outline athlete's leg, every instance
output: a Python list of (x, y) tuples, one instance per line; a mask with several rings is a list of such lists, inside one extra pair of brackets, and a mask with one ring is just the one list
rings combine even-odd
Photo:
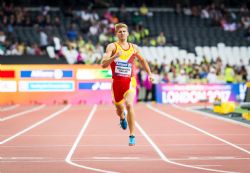
[(124, 105), (123, 104), (119, 104), (117, 105), (116, 106), (116, 110), (117, 114), (120, 118), (120, 125), (123, 130), (126, 130), (127, 128), (127, 121), (124, 114)]
[(117, 104), (115, 105), (116, 107), (116, 112), (119, 117), (121, 118), (119, 119), (124, 119), (125, 118), (124, 113), (124, 105), (122, 104)]
[(125, 97), (125, 103), (127, 111), (128, 115), (127, 113), (127, 118), (130, 131), (130, 135), (133, 136), (134, 136), (135, 132), (134, 133), (135, 129), (135, 116), (134, 107), (133, 107), (135, 95), (137, 93), (133, 92), (128, 92)]
[(121, 118), (119, 119), (123, 119), (125, 118), (124, 115), (124, 106), (123, 102), (124, 104), (122, 93), (118, 93), (121, 91), (119, 90), (118, 90), (117, 86), (117, 82), (116, 84), (114, 80), (112, 86), (112, 92), (113, 100), (115, 104), (116, 108), (116, 111), (117, 115)]

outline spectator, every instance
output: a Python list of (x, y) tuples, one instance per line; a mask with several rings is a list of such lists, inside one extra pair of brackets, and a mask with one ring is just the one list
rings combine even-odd
[(250, 26), (250, 17), (248, 16), (243, 16), (241, 19), (241, 23), (244, 29), (248, 29)]
[(108, 37), (106, 33), (104, 32), (102, 32), (99, 36), (99, 43), (102, 44), (106, 44), (108, 41)]
[(169, 83), (170, 81), (169, 77), (167, 72), (164, 72), (163, 75), (161, 82), (164, 83)]
[(183, 69), (182, 70), (181, 68), (180, 73), (176, 78), (176, 83), (179, 84), (184, 84), (188, 82), (188, 77)]
[(31, 45), (29, 44), (31, 43), (28, 43), (26, 49), (27, 56), (28, 55), (35, 55), (35, 50), (33, 46)]
[(139, 9), (140, 15), (145, 16), (147, 16), (149, 12), (148, 8), (144, 2), (141, 7)]
[(157, 38), (157, 44), (160, 46), (164, 46), (166, 43), (166, 38), (163, 32), (160, 32), (159, 36)]
[(120, 12), (118, 16), (118, 18), (122, 21), (126, 23), (129, 17), (125, 4), (121, 4), (120, 8)]
[(59, 17), (57, 15), (54, 19), (54, 22), (53, 23), (55, 27), (60, 27), (61, 25), (61, 21)]
[(248, 65), (246, 66), (247, 76), (247, 81), (250, 81), (250, 59), (248, 62)]
[(55, 49), (56, 57), (57, 59), (62, 56), (62, 52), (61, 47), (62, 49), (60, 38), (59, 38), (55, 36), (53, 38), (53, 44)]
[(150, 41), (150, 46), (154, 46), (153, 47), (157, 46), (157, 42), (155, 38), (151, 38)]
[(206, 7), (202, 9), (201, 14), (201, 18), (205, 19), (209, 19), (210, 18), (209, 11), (209, 6), (206, 6)]
[(5, 42), (6, 38), (6, 36), (4, 32), (0, 30), (0, 44), (3, 44)]
[(158, 68), (155, 68), (153, 72), (154, 76), (154, 81), (152, 83), (152, 99), (150, 100), (155, 101), (156, 99), (156, 91), (157, 83), (158, 85), (161, 81), (160, 72), (159, 74)]
[(216, 70), (213, 68), (211, 68), (209, 73), (208, 74), (206, 78), (207, 79), (207, 83), (211, 84), (215, 84), (218, 83), (217, 75), (216, 74)]
[(135, 12), (132, 17), (132, 25), (137, 26), (135, 25), (139, 25), (143, 23), (143, 19), (142, 19), (141, 15), (140, 15), (136, 12)]
[(227, 63), (225, 70), (225, 79), (227, 83), (233, 83), (234, 81), (235, 74), (233, 69), (232, 66), (231, 66), (228, 64)]
[(99, 24), (97, 23), (93, 24), (89, 29), (89, 35), (92, 36), (96, 36), (98, 34), (99, 28)]
[(36, 53), (34, 54), (39, 56), (43, 54), (43, 53), (39, 46), (35, 43), (33, 44), (32, 45), (32, 46), (35, 52)]
[(90, 20), (91, 24), (93, 24), (99, 21), (100, 18), (98, 14), (95, 10), (92, 10), (90, 14)]
[(222, 28), (226, 31), (234, 31), (238, 28), (237, 27), (236, 23), (233, 22), (233, 23), (228, 22), (225, 18), (222, 18), (220, 22)]
[(67, 32), (67, 36), (70, 41), (75, 41), (77, 38), (76, 24), (72, 23), (68, 31)]
[(48, 46), (48, 37), (46, 32), (44, 31), (46, 30), (41, 29), (40, 32), (40, 47), (42, 51), (45, 51), (47, 46)]
[(0, 55), (4, 55), (5, 53), (5, 47), (4, 49), (3, 45), (0, 44)]
[(193, 6), (191, 9), (192, 12), (192, 16), (196, 17), (200, 16), (201, 12), (200, 6)]
[(250, 41), (250, 26), (249, 26), (246, 33), (245, 32), (244, 36), (246, 39), (246, 40)]
[(97, 43), (90, 55), (91, 57), (90, 56), (90, 61), (92, 64), (99, 61), (103, 56), (104, 50), (103, 46), (102, 46), (98, 43)]
[(76, 59), (77, 62), (75, 63), (80, 64), (85, 64), (84, 58), (84, 54), (83, 49), (78, 49), (77, 61)]
[(112, 13), (111, 23), (115, 24), (119, 22), (119, 20), (116, 14), (114, 13)]
[(242, 81), (239, 82), (247, 82), (248, 73), (247, 70), (243, 64), (240, 69), (238, 74), (241, 76)]
[(19, 41), (16, 48), (17, 48), (18, 54), (20, 55), (24, 55), (25, 51), (25, 46), (24, 42), (20, 41)]
[(192, 14), (192, 12), (189, 6), (185, 5), (183, 9), (183, 13), (188, 16), (191, 16)]
[(152, 84), (149, 80), (149, 78), (148, 74), (144, 74), (146, 75), (145, 79), (143, 83), (143, 85), (145, 88), (145, 96), (144, 100), (146, 103), (149, 99), (149, 95), (151, 94), (151, 100), (153, 100), (153, 96), (154, 98), (152, 88)]
[(240, 15), (242, 16), (249, 15), (249, 10), (246, 4), (243, 4), (240, 8)]
[(181, 4), (179, 3), (177, 3), (175, 7), (175, 13), (178, 15), (180, 15), (182, 12)]
[(42, 15), (47, 16), (50, 10), (50, 7), (48, 6), (43, 6), (41, 9)]

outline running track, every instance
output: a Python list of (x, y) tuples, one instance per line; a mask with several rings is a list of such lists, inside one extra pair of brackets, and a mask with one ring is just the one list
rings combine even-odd
[(241, 172), (247, 173), (250, 169), (250, 130), (249, 126), (245, 126), (220, 120), (187, 110), (184, 106), (149, 104), (140, 103), (135, 106), (136, 116), (136, 134), (137, 144), (133, 147), (128, 147), (128, 131), (123, 131), (119, 126), (119, 120), (112, 105), (86, 105), (78, 106), (64, 105), (48, 106), (44, 105), (32, 106), (13, 106), (11, 109), (6, 106), (1, 106), (0, 145), (0, 173), (58, 173), (65, 172), (69, 173), (98, 172), (146, 173), (186, 173), (219, 172), (229, 173), (230, 172)]

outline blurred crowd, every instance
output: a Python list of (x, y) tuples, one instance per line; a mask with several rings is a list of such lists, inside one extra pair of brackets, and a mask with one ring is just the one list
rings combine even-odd
[(240, 83), (250, 81), (250, 61), (246, 67), (243, 63), (239, 65), (234, 65), (224, 64), (219, 56), (215, 61), (208, 61), (205, 56), (200, 64), (194, 62), (193, 64), (190, 60), (181, 62), (177, 59), (168, 64), (161, 63), (161, 64), (157, 63), (157, 59), (153, 62), (150, 61), (149, 63), (153, 73), (154, 73), (154, 81), (152, 85), (149, 81), (147, 73), (143, 69), (138, 63), (139, 70), (137, 74), (138, 82), (140, 90), (142, 96), (138, 99), (146, 101), (151, 100), (156, 98), (155, 93), (156, 89), (156, 85), (161, 83), (174, 84), (223, 84)]
[(223, 3), (212, 3), (203, 7), (199, 5), (195, 5), (191, 7), (186, 5), (182, 5), (179, 3), (177, 3), (175, 9), (175, 13), (179, 15), (183, 14), (189, 16), (193, 16), (200, 17), (204, 19), (208, 20), (209, 26), (221, 27), (223, 30), (232, 32), (237, 30), (241, 28), (245, 30), (245, 35), (244, 35), (246, 39), (250, 40), (250, 13), (249, 9), (246, 4), (242, 4), (238, 11), (229, 10)]
[[(125, 6), (121, 5), (119, 13), (112, 12), (107, 8), (98, 13), (96, 11), (92, 6), (83, 7), (79, 9), (74, 10), (70, 7), (66, 7), (63, 11), (58, 14), (53, 11), (49, 6), (42, 7), (36, 10), (35, 16), (33, 11), (20, 6), (16, 6), (12, 3), (3, 3), (0, 9), (0, 55), (43, 55), (47, 53), (46, 47), (51, 46), (55, 47), (58, 56), (62, 56), (62, 53), (58, 50), (65, 46), (70, 50), (75, 49), (80, 53), (87, 56), (93, 52), (93, 48), (100, 45), (104, 46), (108, 43), (116, 40), (114, 33), (114, 25), (117, 23), (122, 21), (126, 23), (129, 17)], [(138, 9), (139, 13), (135, 13), (130, 22), (130, 32), (129, 41), (139, 44), (140, 43), (146, 45), (150, 44), (148, 40), (149, 36), (150, 36), (149, 29), (144, 27), (141, 17), (144, 14)], [(22, 27), (26, 33), (28, 27), (36, 33), (27, 33), (25, 36), (30, 38), (19, 39), (23, 37), (22, 33), (18, 35), (17, 30)], [(35, 41), (33, 37), (39, 38)], [(163, 43), (161, 39), (159, 45)], [(152, 44), (156, 45), (153, 41)]]
[[(56, 59), (65, 58), (72, 58), (69, 62), (72, 64), (92, 64), (99, 63), (104, 52), (105, 47), (108, 43), (116, 40), (114, 33), (114, 25), (119, 22), (124, 22), (128, 24), (130, 29), (130, 34), (128, 41), (139, 45), (158, 46), (164, 46), (168, 44), (165, 33), (161, 31), (157, 36), (152, 36), (149, 29), (144, 26), (143, 18), (154, 15), (143, 2), (132, 15), (132, 19), (124, 3), (120, 5), (118, 12), (115, 12), (105, 9), (99, 14), (92, 5), (75, 9), (67, 7), (58, 15), (52, 15), (53, 10), (48, 6), (41, 7), (35, 17), (32, 11), (20, 6), (16, 6), (12, 3), (2, 3), (0, 7), (0, 55), (44, 55), (49, 52), (48, 48), (52, 46)], [(168, 64), (158, 64), (157, 59), (153, 62), (149, 62), (156, 79), (152, 87), (148, 81), (145, 73), (139, 66), (138, 75), (139, 84), (149, 91), (158, 83), (176, 83), (180, 84), (189, 83), (223, 83), (244, 82), (250, 80), (250, 63), (246, 66), (242, 64), (238, 66), (225, 65), (218, 56), (216, 61), (208, 62), (205, 56), (203, 60), (199, 65), (195, 62), (185, 61), (181, 62), (177, 59)], [(175, 13), (178, 15), (185, 14), (183, 15), (198, 16), (211, 21), (211, 25), (220, 25), (225, 30), (235, 31), (240, 27), (246, 29), (246, 38), (250, 39), (250, 25), (249, 10), (244, 4), (240, 9), (239, 17), (222, 5), (218, 6), (211, 4), (205, 7), (197, 6), (190, 7), (176, 4)], [(26, 42), (18, 38), (15, 32), (17, 27), (32, 27), (38, 37), (38, 42)], [(55, 28), (62, 33), (53, 32)], [(241, 19), (237, 23), (237, 18)]]

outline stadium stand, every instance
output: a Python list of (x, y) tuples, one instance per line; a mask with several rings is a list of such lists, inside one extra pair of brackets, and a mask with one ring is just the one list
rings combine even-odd
[[(175, 76), (180, 74), (181, 68), (191, 80), (197, 78), (204, 80), (203, 73), (207, 74), (214, 68), (218, 76), (224, 75), (224, 70), (227, 64), (231, 65), (236, 75), (240, 75), (241, 79), (235, 81), (247, 81), (246, 73), (250, 74), (250, 43), (249, 34), (250, 30), (249, 9), (249, 4), (245, 4), (244, 1), (225, 1), (218, 3), (207, 3), (203, 1), (189, 1), (188, 5), (185, 1), (181, 2), (158, 0), (160, 1), (111, 1), (102, 1), (102, 0), (87, 2), (77, 0), (69, 1), (68, 0), (55, 2), (45, 1), (28, 2), (22, 1), (12, 3), (3, 1), (1, 6), (0, 19), (0, 52), (1, 56), (0, 61), (1, 64), (31, 64), (42, 63), (41, 59), (45, 63), (91, 64), (100, 62), (105, 47), (107, 43), (116, 40), (113, 36), (114, 24), (119, 21), (129, 23), (130, 35), (129, 41), (133, 42), (139, 45), (144, 56), (149, 59), (153, 69), (156, 69), (162, 75), (167, 72), (173, 80), (166, 80), (175, 82), (174, 80)], [(39, 60), (33, 57), (39, 55)], [(193, 70), (190, 70), (190, 66), (193, 66)], [(20, 58), (13, 58), (18, 55)]]

